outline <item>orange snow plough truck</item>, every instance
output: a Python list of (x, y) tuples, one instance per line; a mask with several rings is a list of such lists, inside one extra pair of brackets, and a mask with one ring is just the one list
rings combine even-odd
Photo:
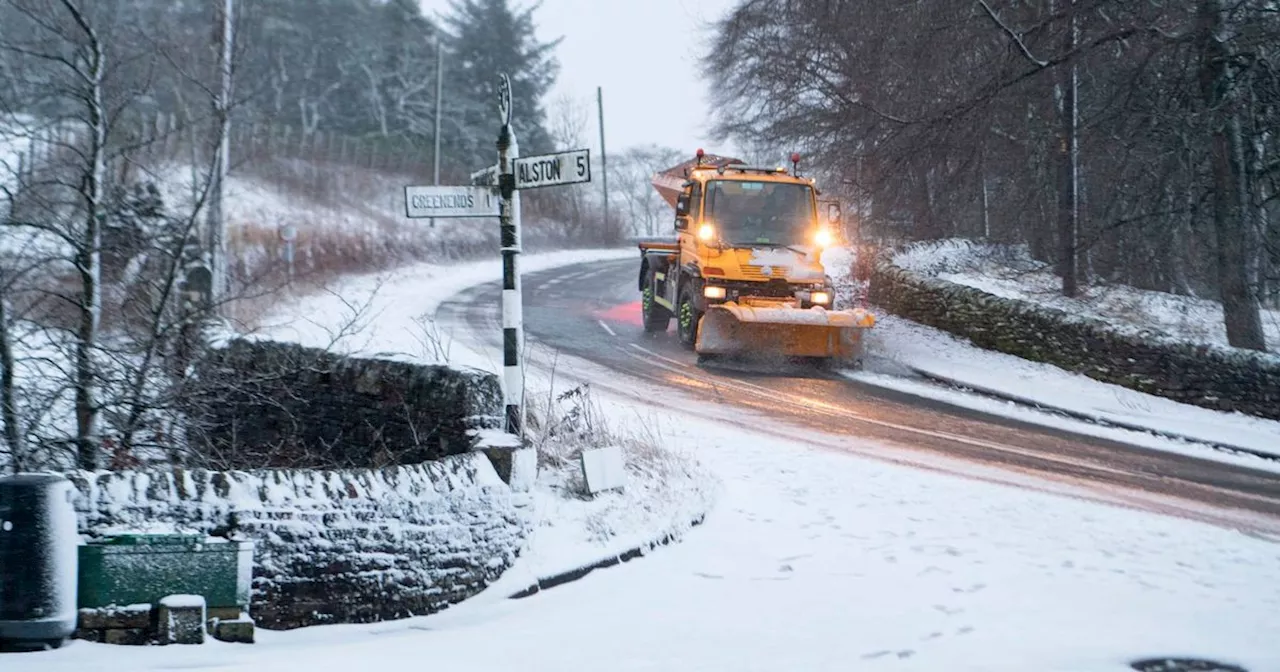
[(649, 332), (665, 332), (674, 316), (679, 340), (699, 355), (699, 362), (718, 355), (736, 355), (817, 358), (842, 364), (860, 364), (863, 351), (862, 332), (875, 324), (875, 317), (862, 309), (832, 310), (833, 286), (820, 259), (823, 250), (834, 242), (840, 206), (830, 202), (825, 219), (818, 216), (818, 193), (812, 178), (798, 176), (798, 155), (791, 156), (793, 168), (751, 167), (736, 159), (708, 155), (699, 150), (695, 158), (653, 176), (652, 184), (675, 211), (675, 241), (640, 241), (642, 260), (639, 275), (644, 329)]

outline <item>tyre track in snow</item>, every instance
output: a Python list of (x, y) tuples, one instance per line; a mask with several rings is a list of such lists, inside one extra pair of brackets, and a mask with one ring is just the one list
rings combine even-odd
[[(796, 439), (795, 427), (808, 430), (802, 440), (817, 446), (915, 466), (1099, 499), (1243, 529), (1280, 532), (1280, 474), (1126, 444), (967, 409), (858, 382), (833, 373), (791, 369), (773, 373), (744, 370), (707, 369), (696, 365), (694, 355), (680, 346), (672, 333), (656, 336), (642, 333), (636, 317), (635, 261), (625, 260), (550, 270), (525, 276), (525, 324), (529, 342), (583, 359), (633, 379), (591, 379), (592, 385), (635, 398), (640, 402), (711, 417), (723, 417), (725, 408), (751, 411), (774, 421), (751, 429)], [(487, 343), (498, 343), (499, 283), (490, 283), (471, 292), (468, 301), (442, 304), (438, 319), (461, 324)], [(635, 379), (659, 388), (656, 393), (637, 395)], [(529, 289), (554, 281), (554, 294)]]

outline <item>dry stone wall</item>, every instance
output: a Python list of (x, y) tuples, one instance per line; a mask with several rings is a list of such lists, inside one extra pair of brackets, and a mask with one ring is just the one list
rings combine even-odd
[(1083, 317), (1024, 301), (1000, 297), (979, 290), (910, 271), (894, 264), (892, 254), (883, 254), (876, 260), (870, 285), (870, 301), (896, 315), (970, 339), (977, 346), (1051, 364), (1105, 382), (1199, 406), (1226, 411), (1236, 411), (1272, 419), (1280, 419), (1280, 356), (1226, 347), (1186, 343), (1156, 331), (1123, 331), (1103, 321)]
[(474, 369), (442, 365), (426, 365), (389, 359), (347, 357), (294, 344), (263, 341), (236, 340), (211, 352), (198, 369), (196, 388), (188, 413), (191, 424), (188, 434), (194, 449), (209, 460), (205, 466), (221, 468), (342, 468), (413, 464), (473, 450), (478, 434), (501, 427), (501, 386), (495, 374)]
[(261, 628), (282, 629), (336, 622), (367, 622), (433, 613), (479, 592), (513, 564), (528, 532), (527, 495), (510, 490), (484, 455), (476, 452), (425, 463), (376, 469), (216, 471), (179, 469), (69, 474), (79, 492), (75, 502), (81, 534), (92, 536), (128, 531), (175, 531), (254, 540), (255, 554), (251, 616)]

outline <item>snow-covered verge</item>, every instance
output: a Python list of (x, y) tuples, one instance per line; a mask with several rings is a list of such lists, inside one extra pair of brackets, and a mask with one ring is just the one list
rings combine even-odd
[[(1096, 380), (1049, 365), (977, 347), (946, 332), (892, 315), (880, 315), (877, 325), (867, 335), (867, 349), (875, 359), (865, 371), (845, 373), (849, 378), (981, 411), (1151, 448), (1280, 472), (1280, 461), (1263, 459), (1255, 453), (1280, 456), (1280, 421), (1198, 407)], [(977, 395), (909, 377), (912, 372), (977, 391)], [(1093, 427), (1071, 418), (1039, 411), (1031, 405), (1100, 423)], [(1229, 447), (1241, 448), (1254, 454), (1235, 454)], [(1213, 450), (1204, 444), (1219, 446), (1227, 450)]]
[[(588, 565), (670, 536), (678, 536), (711, 509), (718, 481), (693, 458), (690, 446), (659, 430), (651, 418), (618, 410), (605, 416), (591, 390), (568, 383), (545, 352), (531, 346), (526, 376), (529, 438), (538, 449), (541, 467), (532, 490), (532, 534), (521, 558), (493, 589), (498, 593), (518, 592), (540, 579)], [(501, 279), (501, 260), (497, 259), (449, 265), (418, 264), (394, 273), (351, 277), (322, 294), (304, 296), (263, 318), (262, 335), (319, 347), (332, 343), (335, 351), (465, 366), (500, 373), (501, 354), (467, 340), (454, 341), (455, 335), (435, 322), (435, 312), (446, 299), (465, 295), (469, 288)], [(585, 447), (621, 446), (629, 480), (624, 490), (584, 495), (578, 458)], [(527, 273), (580, 263), (639, 256), (634, 247), (521, 254), (521, 270)], [(344, 332), (339, 327), (350, 322), (357, 326)]]
[(90, 536), (129, 532), (177, 532), (211, 534), (253, 540), (255, 561), (251, 613), (260, 627), (284, 629), (324, 623), (365, 622), (433, 613), (480, 592), (514, 563), (527, 535), (527, 497), (511, 490), (481, 453), (473, 453), (415, 465), (338, 471), (304, 470), (218, 471), (176, 469), (69, 474), (79, 493), (75, 501), (81, 533)]
[[(1107, 321), (1114, 326), (1140, 331), (1154, 330), (1173, 338), (1191, 343), (1228, 346), (1221, 303), (1213, 300), (1140, 289), (1118, 284), (1094, 284), (1083, 286), (1078, 297), (1066, 297), (1061, 295), (1061, 279), (1043, 264), (1032, 259), (1026, 246), (1002, 247), (981, 244), (965, 239), (953, 239), (911, 247), (896, 255), (893, 263), (908, 270), (977, 289), (996, 296), (1027, 301), (1073, 314)], [(1270, 350), (1280, 354), (1280, 310), (1263, 309), (1260, 314)]]
[[(962, 337), (879, 310), (877, 325), (867, 333), (869, 363), (866, 371), (846, 374), (853, 379), (978, 410), (1152, 448), (1219, 460), (1267, 470), (1280, 470), (1280, 463), (1249, 455), (1209, 449), (1203, 443), (1242, 448), (1251, 453), (1280, 455), (1280, 422), (1235, 412), (1219, 411), (1183, 403), (1098, 380), (1051, 365), (979, 347)], [(969, 241), (945, 241), (933, 247), (912, 247), (896, 258), (904, 267), (923, 274), (944, 274), (974, 249)], [(823, 256), (837, 288), (838, 300), (851, 303), (864, 298), (866, 286), (853, 278), (854, 252), (835, 247)], [(911, 378), (913, 372), (983, 393), (978, 395)], [(1112, 427), (1084, 425), (1076, 419), (1089, 419)], [(1049, 414), (1027, 406), (1037, 406), (1055, 412)]]
[[(624, 407), (601, 401), (588, 384), (561, 384), (534, 373), (535, 387), (530, 393), (530, 438), (539, 455), (539, 474), (533, 490), (533, 525), (528, 550), (497, 589), (526, 588), (540, 581), (669, 539), (680, 539), (713, 508), (719, 485), (714, 475), (698, 462), (689, 446), (662, 429), (663, 425), (650, 416), (627, 417)], [(583, 451), (607, 446), (621, 449), (626, 470), (626, 483), (623, 489), (588, 495), (580, 462)]]
[[(888, 254), (876, 261), (870, 288), (870, 300), (883, 309), (913, 321), (951, 332), (982, 347), (1046, 363), (1099, 380), (1196, 406), (1280, 420), (1280, 356), (1213, 345), (1192, 344), (1156, 331), (1116, 326), (1104, 320), (1074, 314), (1022, 300), (999, 297), (980, 290), (932, 277), (948, 260), (947, 256), (918, 253), (932, 249), (937, 244), (920, 244), (900, 254), (915, 271), (898, 265)], [(925, 257), (930, 267), (910, 255)]]

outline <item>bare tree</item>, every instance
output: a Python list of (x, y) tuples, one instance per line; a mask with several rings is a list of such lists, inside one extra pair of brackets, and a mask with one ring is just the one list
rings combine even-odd
[(671, 226), (674, 214), (652, 186), (651, 180), (655, 174), (680, 162), (688, 153), (655, 144), (629, 148), (610, 160), (609, 164), (611, 189), (625, 206), (631, 234), (654, 236), (673, 233)]
[(1059, 271), (1063, 294), (1074, 295), (1088, 278), (1221, 297), (1232, 346), (1262, 348), (1256, 305), (1275, 255), (1277, 133), (1276, 43), (1280, 43), (1280, 16), (1266, 0), (1221, 0), (1192, 3), (1142, 3), (1129, 0), (1057, 0), (1041, 3), (983, 0), (969, 2), (841, 3), (807, 0), (781, 4), (744, 0), (720, 23), (704, 63), (713, 88), (717, 131), (725, 138), (797, 148), (838, 178), (839, 188), (862, 214), (862, 235), (886, 242), (956, 236), (980, 236), (996, 243), (1026, 244), (1034, 258)]

